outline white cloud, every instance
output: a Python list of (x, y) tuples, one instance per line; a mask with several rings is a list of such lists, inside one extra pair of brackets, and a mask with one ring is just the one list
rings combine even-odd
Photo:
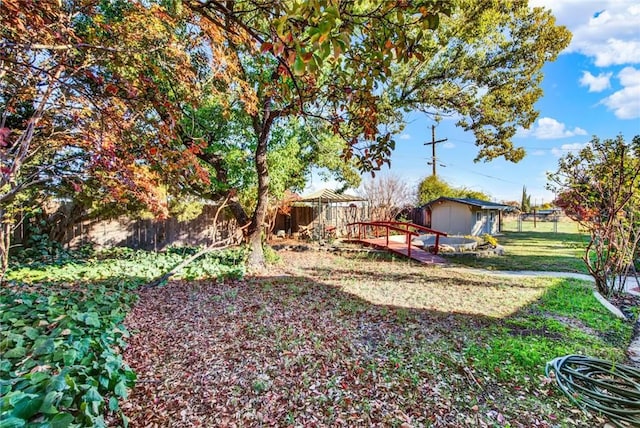
[(411, 139), (411, 135), (406, 133), (402, 133), (404, 134), (401, 134), (398, 138), (402, 140), (407, 140)]
[(634, 64), (640, 63), (640, 10), (640, 6), (636, 0), (530, 0), (530, 6), (542, 6), (552, 10), (557, 19), (557, 23), (564, 25), (572, 32), (573, 37), (567, 52), (578, 52), (595, 59), (595, 64), (600, 67), (605, 67), (613, 65)]
[(614, 73), (601, 73), (597, 76), (592, 75), (590, 72), (584, 70), (582, 78), (579, 80), (581, 86), (589, 86), (589, 92), (600, 92), (606, 89), (610, 88), (610, 79)]
[(640, 69), (636, 69), (633, 67), (626, 67), (622, 69), (618, 75), (618, 77), (622, 85), (626, 87), (635, 86), (640, 86)]
[(631, 119), (640, 118), (640, 70), (633, 67), (625, 67), (618, 75), (622, 88), (611, 95), (603, 99), (601, 103), (607, 106), (609, 109), (614, 111), (615, 116), (621, 119)]
[(555, 147), (551, 149), (551, 153), (556, 156), (559, 157), (563, 156), (570, 152), (576, 152), (580, 150), (585, 147), (589, 143), (572, 143), (568, 144), (562, 144), (559, 148)]
[(545, 150), (542, 150), (538, 149), (540, 150), (535, 150), (530, 153), (529, 154), (533, 156), (543, 156), (547, 153), (546, 152)]
[[(528, 137), (532, 135), (532, 129), (526, 129), (522, 127), (518, 127), (516, 131), (515, 137), (524, 138)], [(532, 127), (533, 128), (535, 125)]]
[(452, 149), (456, 147), (455, 143), (449, 142), (448, 141), (444, 143), (442, 147), (446, 149)]
[(576, 126), (573, 130), (567, 129), (566, 125), (552, 118), (544, 117), (539, 119), (533, 127), (529, 130), (523, 130), (520, 134), (523, 136), (531, 135), (539, 139), (555, 139), (572, 137), (578, 135), (587, 135), (587, 131)]

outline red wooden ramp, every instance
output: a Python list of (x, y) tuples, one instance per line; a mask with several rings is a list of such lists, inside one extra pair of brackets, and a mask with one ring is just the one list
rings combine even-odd
[[(440, 236), (447, 236), (446, 233), (427, 228), (422, 226), (411, 223), (399, 222), (356, 222), (348, 225), (349, 235), (349, 240), (382, 249), (404, 256), (425, 264), (445, 264), (449, 262), (446, 259), (437, 255)], [(420, 235), (419, 231), (437, 235), (433, 254), (418, 247), (411, 244), (412, 237)]]

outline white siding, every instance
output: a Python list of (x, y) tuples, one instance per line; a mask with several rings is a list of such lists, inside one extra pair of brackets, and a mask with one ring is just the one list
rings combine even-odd
[(443, 201), (442, 203), (432, 206), (431, 228), (437, 230), (445, 232), (452, 235), (470, 235), (479, 236), (487, 233), (496, 235), (499, 231), (499, 214), (497, 210), (473, 210), (471, 206), (451, 201)]
[(442, 203), (432, 206), (432, 211), (431, 228), (436, 230), (445, 232), (454, 235), (466, 235), (470, 233), (472, 223), (475, 219), (472, 215), (472, 211), (468, 205), (450, 201), (443, 201)]

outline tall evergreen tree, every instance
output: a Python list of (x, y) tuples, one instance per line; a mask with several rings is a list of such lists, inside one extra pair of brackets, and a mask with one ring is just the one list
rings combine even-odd
[(521, 212), (528, 212), (531, 210), (531, 206), (530, 195), (528, 195), (526, 190), (526, 186), (523, 186), (522, 197), (520, 207)]

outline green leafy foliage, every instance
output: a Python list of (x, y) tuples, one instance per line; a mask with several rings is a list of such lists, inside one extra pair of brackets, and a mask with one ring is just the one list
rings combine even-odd
[(567, 216), (580, 224), (590, 235), (591, 239), (586, 246), (583, 259), (600, 292), (607, 295), (623, 292), (624, 283), (620, 278), (629, 272), (629, 266), (638, 258), (640, 251), (640, 134), (627, 143), (621, 135), (614, 139), (600, 139), (595, 137), (577, 153), (568, 153), (559, 160), (557, 172), (548, 174), (549, 183), (548, 188), (558, 195), (555, 204), (563, 209)]
[[(18, 266), (7, 273), (8, 285), (0, 290), (0, 396), (0, 416), (3, 426), (106, 426), (108, 418), (118, 415), (125, 426), (127, 421), (120, 409), (119, 400), (126, 398), (137, 377), (124, 362), (121, 353), (129, 334), (123, 324), (126, 313), (137, 297), (131, 290), (167, 271), (198, 250), (193, 248), (173, 248), (163, 253), (153, 253), (122, 248), (116, 248), (99, 254), (93, 259), (72, 259), (64, 263), (45, 265), (41, 262)], [(240, 248), (207, 254), (183, 270), (180, 277), (187, 279), (206, 278), (238, 278), (243, 275), (246, 250)]]
[(520, 206), (520, 211), (525, 212), (525, 213), (531, 211), (531, 196), (527, 193), (526, 188), (526, 186), (523, 186), (521, 201)]
[[(68, 260), (63, 264), (46, 264), (39, 262), (18, 266), (8, 272), (6, 277), (8, 281), (16, 280), (34, 283), (49, 281), (52, 277), (60, 281), (72, 282), (81, 279), (85, 281), (100, 281), (117, 278), (125, 278), (129, 287), (133, 288), (165, 273), (188, 257), (196, 253), (199, 249), (190, 247), (181, 247), (171, 248), (164, 252), (157, 253), (120, 247), (116, 247), (96, 254), (95, 258), (83, 260), (79, 259)], [(244, 273), (244, 261), (246, 257), (246, 250), (242, 248), (237, 248), (218, 252), (214, 252), (206, 254), (183, 269), (177, 276), (178, 278), (193, 279), (223, 277), (240, 278)]]
[(125, 398), (135, 379), (135, 374), (124, 362), (119, 352), (128, 334), (122, 323), (128, 308), (136, 298), (128, 292), (125, 282), (108, 284), (95, 284), (90, 287), (59, 287), (54, 285), (16, 286), (3, 288), (0, 294), (0, 305), (2, 309), (2, 327), (0, 331), (1, 375), (0, 392), (3, 397), (0, 403), (0, 414), (3, 420), (12, 420), (20, 426), (40, 426), (45, 421), (52, 426), (66, 427), (72, 424), (103, 426), (106, 402), (111, 412), (118, 412), (118, 399)]
[(440, 197), (469, 198), (484, 200), (491, 200), (490, 196), (482, 192), (462, 187), (458, 188), (452, 186), (445, 181), (440, 179), (436, 176), (431, 175), (424, 178), (420, 183), (418, 187), (418, 200), (419, 204), (425, 204)]

